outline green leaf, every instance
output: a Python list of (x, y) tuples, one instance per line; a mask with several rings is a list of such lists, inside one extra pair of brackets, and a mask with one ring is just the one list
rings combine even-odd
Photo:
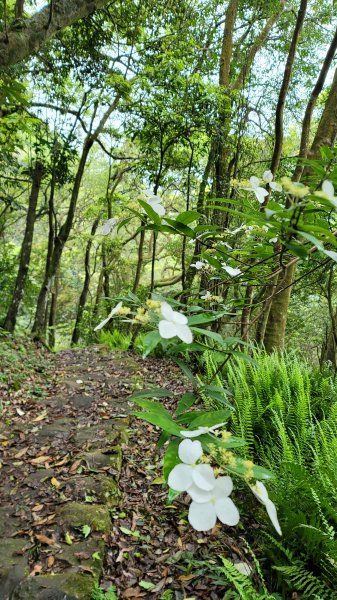
[(191, 392), (187, 392), (182, 396), (177, 405), (176, 411), (176, 415), (178, 416), (180, 415), (189, 409), (197, 400), (196, 396), (192, 393)]
[(91, 527), (88, 525), (84, 525), (82, 528), (82, 532), (85, 538), (86, 538), (90, 535), (91, 531)]
[(193, 326), (206, 323), (209, 323), (218, 319), (227, 314), (227, 312), (222, 311), (220, 312), (204, 313), (200, 315), (194, 315), (188, 318), (188, 322), (189, 326)]
[(178, 365), (181, 369), (185, 375), (194, 386), (196, 386), (198, 383), (197, 379), (189, 368), (184, 362), (177, 358), (174, 359), (174, 360)]
[(202, 216), (200, 212), (194, 211), (184, 211), (177, 216), (176, 221), (177, 221), (186, 225), (193, 222), (197, 220)]
[(152, 331), (148, 333), (147, 333), (143, 339), (143, 346), (144, 350), (143, 354), (143, 358), (146, 358), (156, 347), (161, 341), (161, 337), (158, 331)]
[(92, 559), (94, 560), (101, 561), (102, 559), (98, 551), (94, 552), (92, 555)]
[(181, 462), (178, 455), (178, 447), (181, 440), (175, 440), (169, 444), (167, 448), (164, 456), (163, 465), (163, 476), (167, 482), (169, 474), (174, 467)]
[(148, 203), (142, 200), (139, 200), (139, 203), (142, 207), (146, 213), (155, 224), (160, 225), (161, 225), (161, 219), (159, 216)]
[(231, 449), (232, 448), (242, 447), (246, 445), (245, 440), (239, 437), (234, 436), (230, 436), (227, 440), (223, 440), (221, 437), (217, 437), (210, 434), (204, 434), (198, 438), (202, 444), (203, 448), (209, 451), (209, 446), (214, 445), (219, 448)]
[(166, 415), (162, 414), (158, 414), (147, 412), (143, 412), (137, 411), (132, 413), (134, 415), (141, 419), (154, 425), (175, 436), (180, 436), (180, 429), (178, 425), (171, 419), (169, 419)]
[(165, 443), (169, 440), (170, 436), (170, 434), (164, 431), (162, 431), (158, 440), (156, 447), (159, 449), (163, 447)]
[(337, 252), (327, 250), (323, 249), (324, 254), (326, 255), (336, 262), (337, 262)]
[(204, 414), (196, 417), (190, 424), (189, 429), (193, 430), (198, 428), (199, 426), (203, 426), (210, 427), (217, 424), (227, 421), (231, 413), (231, 412), (229, 409), (214, 411), (208, 411)]
[(138, 538), (140, 537), (140, 532), (138, 531), (133, 531), (127, 528), (121, 526), (120, 528), (121, 532), (127, 535)]
[(146, 590), (150, 590), (154, 588), (155, 586), (156, 585), (152, 583), (144, 580), (143, 580), (139, 582), (139, 586)]
[(162, 414), (170, 418), (171, 418), (169, 411), (161, 404), (157, 402), (150, 400), (146, 398), (136, 398), (132, 397), (128, 399), (134, 401), (134, 403), (148, 411), (154, 414)]

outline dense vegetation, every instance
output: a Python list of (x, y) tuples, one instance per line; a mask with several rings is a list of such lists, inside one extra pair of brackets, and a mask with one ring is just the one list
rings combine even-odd
[[(248, 482), (270, 477), (270, 495), (278, 510), (283, 538), (270, 534), (261, 511), (248, 499), (245, 517), (252, 510), (257, 527), (244, 532), (255, 571), (251, 579), (227, 560), (197, 567), (231, 588), (224, 598), (334, 598), (337, 580), (336, 513), (337, 391), (335, 376), (337, 365), (336, 235), (337, 181), (337, 72), (335, 68), (337, 45), (337, 20), (333, 4), (312, 0), (224, 1), (204, 0), (164, 2), (59, 0), (37, 8), (34, 0), (6, 0), (1, 7), (0, 75), (0, 182), (0, 319), (3, 350), (1, 382), (10, 379), (19, 387), (21, 379), (11, 353), (21, 349), (20, 334), (50, 351), (99, 343), (113, 350), (132, 350), (142, 355), (168, 356), (178, 362), (194, 389), (179, 404), (173, 421), (158, 418), (158, 407), (137, 395), (144, 419), (163, 429), (162, 444), (182, 426), (192, 429), (195, 402), (201, 411), (193, 425), (210, 427), (224, 421), (232, 437), (236, 464), (223, 464), (206, 439), (203, 443), (218, 466)], [(186, 315), (186, 322), (173, 314), (170, 307)], [(254, 463), (249, 477), (244, 465)], [(239, 493), (247, 493), (241, 480)]]

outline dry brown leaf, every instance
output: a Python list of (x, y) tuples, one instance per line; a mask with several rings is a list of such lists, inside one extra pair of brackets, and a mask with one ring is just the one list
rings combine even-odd
[(21, 450), (16, 454), (14, 456), (15, 459), (19, 459), (30, 449), (27, 447)]
[(34, 576), (40, 573), (41, 573), (42, 569), (42, 565), (38, 563), (39, 564), (34, 565), (34, 566), (30, 573), (29, 572), (29, 576), (33, 577)]
[(39, 456), (29, 461), (31, 464), (36, 465), (42, 464), (47, 462), (53, 459), (49, 456)]
[(35, 536), (38, 541), (43, 544), (48, 545), (53, 545), (57, 542), (52, 538), (49, 538), (46, 536), (42, 534), (36, 534)]
[(32, 420), (32, 422), (39, 422), (45, 419), (48, 415), (47, 411), (43, 411), (42, 413)]
[(55, 557), (51, 555), (49, 557), (48, 555), (47, 564), (48, 568), (52, 568), (55, 562)]
[(40, 504), (35, 505), (32, 509), (32, 512), (37, 512), (41, 511), (44, 507), (44, 505)]
[(80, 465), (82, 461), (80, 460), (76, 460), (70, 468), (69, 471), (70, 473), (74, 473), (78, 470), (77, 469)]

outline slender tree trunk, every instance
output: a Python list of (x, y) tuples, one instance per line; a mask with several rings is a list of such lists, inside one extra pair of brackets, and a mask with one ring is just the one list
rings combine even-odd
[(10, 305), (3, 325), (4, 329), (10, 332), (14, 331), (20, 305), (22, 300), (26, 279), (28, 274), (34, 230), (37, 203), (43, 175), (43, 166), (41, 162), (37, 161), (34, 169), (31, 192), (30, 195), (24, 236), (21, 249), (19, 261), (19, 267), (16, 279), (12, 300)]
[(49, 347), (53, 349), (55, 347), (56, 337), (56, 330), (57, 304), (59, 294), (60, 280), (60, 274), (59, 269), (55, 275), (53, 285), (50, 302), (50, 307), (48, 323), (48, 341)]
[(139, 242), (138, 249), (138, 258), (136, 271), (135, 278), (132, 291), (136, 293), (139, 285), (143, 263), (144, 248), (145, 234), (145, 230), (141, 229)]
[(95, 234), (99, 223), (100, 217), (97, 217), (92, 226), (89, 240), (88, 240), (86, 248), (84, 265), (85, 269), (85, 276), (82, 291), (79, 300), (76, 321), (72, 336), (71, 343), (73, 345), (78, 343), (80, 336), (80, 328), (89, 290), (91, 274), (90, 276), (90, 253), (93, 240), (93, 237)]
[[(32, 332), (36, 338), (43, 338), (45, 334), (45, 328), (44, 319), (45, 309), (52, 280), (59, 266), (64, 247), (68, 239), (72, 227), (83, 175), (90, 150), (96, 140), (103, 129), (108, 119), (116, 107), (120, 98), (119, 93), (113, 102), (106, 111), (103, 116), (94, 132), (90, 131), (84, 142), (81, 156), (77, 170), (70, 200), (67, 217), (56, 236), (52, 255), (50, 263), (46, 271), (43, 283), (38, 298), (34, 322)], [(91, 128), (93, 123), (94, 114), (91, 123)]]

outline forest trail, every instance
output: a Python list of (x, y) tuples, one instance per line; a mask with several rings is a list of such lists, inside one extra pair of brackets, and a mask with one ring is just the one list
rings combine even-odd
[(6, 414), (0, 430), (2, 454), (0, 497), (0, 600), (47, 600), (87, 598), (93, 577), (100, 576), (106, 538), (111, 529), (110, 509), (119, 504), (120, 496), (118, 482), (122, 461), (122, 448), (127, 440), (128, 414), (130, 407), (126, 400), (139, 376), (139, 366), (130, 356), (105, 353), (98, 347), (82, 350), (68, 350), (52, 356), (49, 373), (41, 392), (41, 398), (14, 404), (15, 414)]
[[(164, 400), (166, 407), (173, 410), (178, 397), (188, 388), (177, 366), (164, 359), (148, 358), (144, 361), (139, 356), (126, 353), (112, 353), (103, 347), (93, 346), (85, 349), (67, 350), (48, 357), (42, 368), (36, 362), (36, 371), (17, 392), (10, 384), (5, 392), (0, 380), (0, 395), (4, 402), (3, 422), (0, 426), (0, 600), (102, 600), (106, 598), (197, 599), (207, 598), (215, 600), (223, 596), (222, 586), (214, 582), (205, 568), (201, 577), (191, 574), (191, 561), (208, 560), (214, 553), (242, 559), (244, 551), (241, 541), (233, 538), (222, 528), (217, 528), (210, 534), (196, 533), (180, 515), (188, 508), (183, 497), (172, 506), (167, 504), (167, 489), (162, 487), (162, 453), (157, 451), (158, 429), (129, 415), (134, 408), (128, 397), (136, 389), (152, 386), (167, 388), (174, 392), (173, 397)], [(104, 591), (115, 585), (117, 596), (92, 595), (93, 586), (99, 583)]]

